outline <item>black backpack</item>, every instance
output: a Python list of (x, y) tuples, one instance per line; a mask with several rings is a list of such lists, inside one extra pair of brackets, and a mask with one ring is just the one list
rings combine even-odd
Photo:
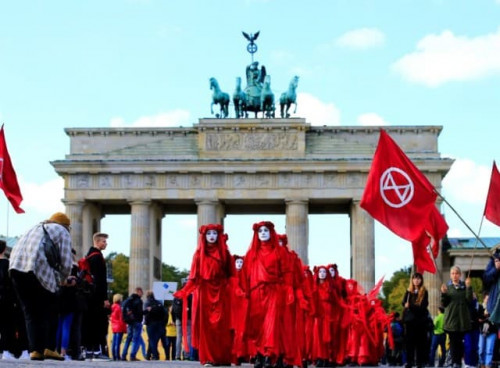
[(135, 322), (136, 319), (133, 310), (133, 305), (134, 301), (129, 297), (123, 302), (122, 307), (122, 317), (123, 321), (127, 324), (131, 324)]

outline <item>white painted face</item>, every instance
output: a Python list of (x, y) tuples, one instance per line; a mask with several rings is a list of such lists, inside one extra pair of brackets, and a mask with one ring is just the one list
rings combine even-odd
[(336, 273), (335, 274), (335, 269), (332, 267), (330, 267), (329, 270), (331, 277), (334, 278)]
[(235, 266), (236, 270), (241, 270), (241, 269), (243, 265), (243, 261), (244, 263), (243, 259), (239, 258), (235, 260)]
[(318, 272), (318, 276), (320, 280), (322, 280), (326, 279), (327, 275), (327, 270), (323, 268), (320, 268)]
[(270, 238), (270, 230), (265, 226), (261, 226), (258, 230), (258, 237), (260, 241), (268, 241)]
[(208, 243), (212, 244), (216, 242), (218, 237), (218, 232), (215, 230), (207, 230), (206, 235), (206, 239), (207, 243)]

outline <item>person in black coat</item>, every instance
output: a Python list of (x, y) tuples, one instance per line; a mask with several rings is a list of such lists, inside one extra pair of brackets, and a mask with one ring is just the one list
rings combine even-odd
[(428, 293), (424, 285), (423, 276), (419, 273), (415, 273), (411, 279), (410, 285), (404, 296), (402, 303), (404, 307), (403, 315), (405, 344), (407, 360), (405, 368), (411, 368), (415, 363), (415, 355), (417, 368), (423, 367), (426, 363), (428, 359), (427, 347), (428, 341), (427, 337), (428, 323)]
[(87, 355), (91, 354), (93, 359), (104, 360), (109, 360), (107, 347), (108, 316), (110, 313), (110, 304), (107, 293), (107, 271), (106, 262), (102, 253), (106, 249), (107, 245), (108, 234), (98, 232), (93, 235), (93, 246), (89, 250), (86, 257), (90, 267), (90, 272), (93, 278), (94, 290), (88, 301), (88, 309), (84, 319), (84, 325), (86, 328), (86, 343)]

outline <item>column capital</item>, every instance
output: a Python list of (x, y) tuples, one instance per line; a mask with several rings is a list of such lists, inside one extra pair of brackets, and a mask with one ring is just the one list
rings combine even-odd
[(219, 202), (220, 201), (216, 198), (195, 198), (194, 200), (197, 205), (204, 204), (218, 204)]
[(149, 205), (153, 202), (151, 200), (143, 199), (132, 199), (127, 202), (131, 205)]
[(63, 199), (62, 202), (65, 206), (82, 206), (82, 208), (85, 203), (85, 201), (81, 200), (67, 200)]
[(285, 198), (285, 203), (309, 203), (309, 198), (305, 197), (299, 197), (295, 198), (291, 197), (292, 198)]

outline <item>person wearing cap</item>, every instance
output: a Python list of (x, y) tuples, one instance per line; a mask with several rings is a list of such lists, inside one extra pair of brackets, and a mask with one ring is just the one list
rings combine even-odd
[[(66, 214), (57, 212), (47, 220), (34, 226), (21, 237), (13, 248), (10, 257), (10, 272), (14, 288), (22, 308), (25, 318), (31, 360), (42, 360), (46, 359), (65, 360), (62, 356), (55, 351), (58, 313), (58, 299), (56, 293), (62, 281), (67, 279), (70, 273), (72, 265), (70, 226), (70, 220)], [(41, 244), (44, 237), (44, 227), (54, 244), (58, 247), (62, 265), (58, 271), (50, 267)]]

